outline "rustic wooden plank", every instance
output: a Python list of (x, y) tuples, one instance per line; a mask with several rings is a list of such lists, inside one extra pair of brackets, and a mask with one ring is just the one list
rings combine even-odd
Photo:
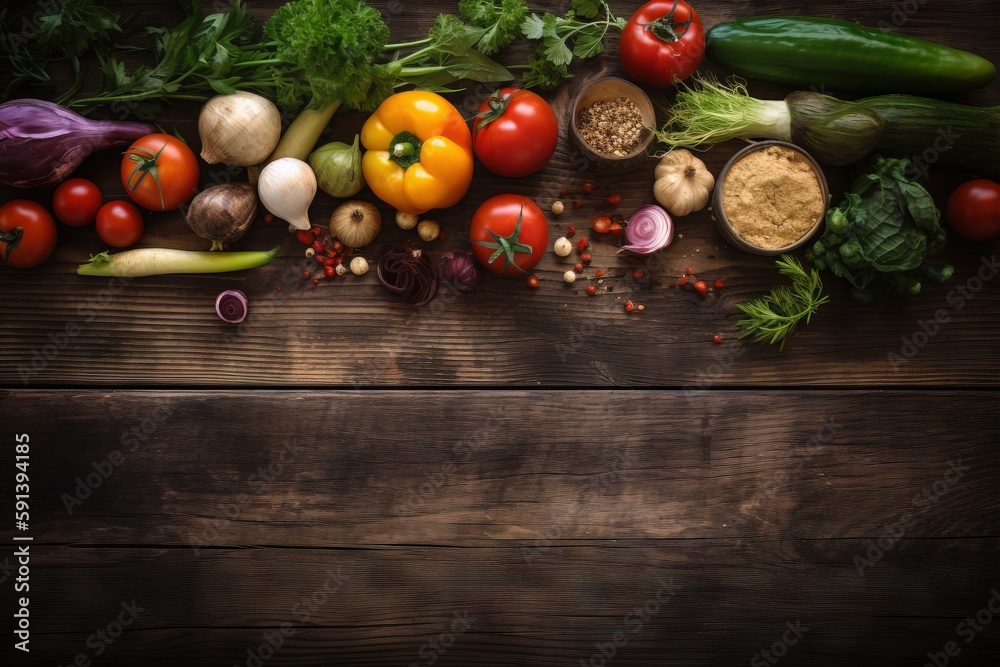
[(680, 392), (309, 392), (199, 393), (177, 392), (15, 392), (0, 397), (1, 412), (16, 415), (16, 428), (30, 434), (43, 463), (34, 471), (33, 492), (44, 501), (33, 509), (36, 539), (49, 543), (172, 545), (193, 548), (257, 545), (343, 546), (374, 544), (482, 545), (505, 539), (533, 553), (553, 543), (624, 539), (765, 538), (775, 539), (876, 538), (903, 520), (911, 537), (979, 537), (996, 535), (1000, 474), (995, 445), (1000, 426), (993, 392), (746, 391)]
[[(32, 599), (38, 656), (63, 661), (86, 649), (86, 639), (117, 617), (123, 601), (142, 610), (121, 640), (108, 646), (101, 663), (127, 665), (154, 654), (204, 664), (241, 664), (286, 622), (285, 640), (268, 664), (351, 664), (394, 665), (426, 662), (428, 641), (448, 633), (456, 614), (470, 621), (468, 629), (456, 626), (454, 647), (441, 656), (441, 664), (577, 665), (622, 631), (615, 664), (738, 664), (780, 640), (788, 622), (804, 628), (802, 639), (789, 649), (789, 664), (913, 664), (957, 637), (955, 625), (987, 604), (996, 586), (994, 566), (1000, 541), (990, 540), (905, 540), (905, 557), (890, 555), (862, 578), (845, 561), (866, 548), (861, 540), (758, 541), (670, 540), (658, 543), (557, 548), (553, 559), (526, 566), (516, 548), (271, 549), (206, 551), (196, 558), (189, 550), (47, 547), (40, 550), (35, 571), (44, 588)], [(1000, 636), (987, 627), (971, 646), (961, 645), (964, 660), (982, 659), (1000, 646)]]
[[(227, 277), (149, 277), (125, 285), (75, 276), (75, 266), (103, 248), (92, 229), (60, 229), (62, 241), (52, 260), (38, 270), (20, 272), (1, 266), (0, 386), (255, 386), (448, 385), (644, 385), (682, 387), (705, 381), (728, 386), (931, 384), (942, 386), (994, 385), (996, 376), (994, 331), (1000, 324), (1000, 286), (991, 263), (1000, 244), (950, 240), (940, 259), (956, 265), (956, 276), (945, 285), (927, 286), (920, 297), (865, 305), (851, 302), (841, 284), (828, 279), (832, 302), (781, 353), (771, 348), (712, 345), (714, 334), (735, 340), (736, 303), (767, 290), (778, 280), (770, 260), (741, 253), (724, 245), (706, 211), (678, 222), (683, 239), (650, 263), (617, 255), (610, 240), (596, 241), (592, 270), (605, 269), (612, 292), (588, 299), (583, 279), (568, 287), (560, 280), (569, 263), (549, 254), (538, 268), (543, 288), (531, 291), (515, 280), (492, 279), (480, 294), (457, 297), (446, 291), (424, 309), (406, 309), (378, 286), (374, 273), (313, 288), (298, 281), (300, 246), (277, 225), (258, 224), (237, 246), (242, 249), (282, 246), (280, 257), (267, 267)], [(467, 247), (466, 224), (480, 201), (504, 191), (526, 194), (548, 207), (564, 187), (577, 194), (588, 181), (601, 187), (551, 224), (555, 236), (571, 224), (585, 230), (609, 192), (621, 193), (624, 213), (649, 200), (653, 160), (636, 172), (606, 178), (585, 170), (564, 132), (551, 165), (525, 179), (500, 179), (479, 168), (469, 195), (458, 207), (435, 213), (448, 238), (428, 245), (394, 227), (390, 209), (381, 207), (386, 226), (366, 254), (372, 261), (387, 245), (406, 240), (435, 254)], [(987, 0), (961, 4), (925, 3), (901, 25), (907, 33), (972, 49), (1000, 64), (1000, 45), (985, 36), (1000, 31), (1000, 17)], [(373, 4), (387, 11), (394, 36), (404, 40), (424, 34), (431, 16), (455, 7), (447, 3)], [(823, 2), (795, 10), (875, 24), (892, 18), (899, 3)], [(202, 245), (175, 213), (149, 219), (143, 245), (198, 248)], [(617, 38), (611, 37), (607, 55), (580, 68), (573, 83), (547, 96), (562, 119), (575, 90), (599, 75), (617, 72)], [(251, 297), (251, 322), (239, 329), (223, 325), (212, 315), (215, 294), (235, 286)], [(781, 2), (706, 2), (698, 4), (706, 26), (741, 15), (789, 13)], [(707, 300), (666, 286), (689, 265), (707, 277), (723, 276), (728, 287)], [(120, 196), (115, 154), (89, 158), (79, 173), (100, 183), (109, 199)], [(168, 111), (162, 120), (199, 147), (194, 121), (198, 107), (181, 105)], [(350, 139), (364, 120), (360, 113), (346, 113), (335, 122), (327, 139)], [(929, 186), (940, 205), (961, 177), (934, 173)], [(468, 113), (490, 90), (477, 85), (451, 99)], [(704, 154), (716, 174), (740, 144), (733, 142)], [(997, 83), (959, 100), (980, 105), (1000, 104)], [(323, 223), (338, 202), (322, 194), (311, 211), (314, 222)], [(26, 192), (0, 187), (0, 201), (22, 196), (47, 201), (52, 191)], [(170, 21), (166, 8), (146, 4), (140, 22)], [(968, 300), (955, 290), (972, 284), (979, 271), (991, 279)], [(232, 177), (223, 170), (203, 165), (203, 186)], [(835, 194), (848, 184), (848, 170), (827, 170)], [(942, 310), (948, 321), (927, 337), (920, 327)], [(780, 98), (787, 90), (754, 83), (751, 93)], [(653, 281), (640, 286), (629, 277), (634, 268), (647, 268)], [(626, 315), (621, 305), (629, 298), (644, 303), (645, 312)], [(262, 21), (277, 2), (254, 3)], [(541, 9), (561, 10), (562, 2), (533, 3)], [(669, 103), (669, 96), (652, 91), (658, 102)], [(612, 3), (619, 14), (631, 8)], [(895, 364), (890, 353), (908, 358)], [(526, 55), (515, 50), (511, 62)]]

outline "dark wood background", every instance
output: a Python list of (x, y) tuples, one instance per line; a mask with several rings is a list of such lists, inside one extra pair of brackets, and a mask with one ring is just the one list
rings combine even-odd
[[(736, 303), (768, 290), (778, 279), (771, 260), (727, 247), (704, 211), (678, 221), (679, 239), (652, 264), (616, 255), (613, 242), (597, 239), (592, 268), (608, 271), (614, 291), (588, 299), (583, 279), (568, 287), (560, 278), (570, 263), (548, 254), (540, 266), (541, 289), (494, 277), (474, 296), (440, 298), (422, 310), (403, 307), (369, 275), (310, 286), (291, 280), (302, 250), (281, 224), (257, 224), (235, 249), (282, 247), (278, 260), (257, 270), (225, 276), (137, 278), (101, 305), (110, 281), (75, 276), (76, 265), (103, 248), (92, 229), (60, 229), (60, 245), (51, 261), (31, 272), (0, 267), (0, 438), (30, 433), (32, 446), (32, 664), (70, 664), (80, 652), (96, 664), (245, 664), (271, 633), (293, 630), (266, 665), (426, 665), (437, 654), (428, 642), (448, 638), (456, 612), (474, 619), (434, 665), (596, 665), (622, 631), (611, 665), (769, 665), (764, 655), (796, 621), (809, 630), (779, 661), (789, 665), (922, 665), (953, 640), (961, 650), (951, 665), (989, 665), (1000, 651), (1000, 626), (987, 624), (967, 643), (956, 626), (985, 607), (1000, 584), (996, 378), (1000, 283), (991, 280), (959, 311), (946, 301), (999, 247), (950, 238), (939, 260), (955, 263), (955, 278), (911, 298), (858, 305), (835, 278), (825, 280), (832, 302), (783, 351), (736, 342)], [(467, 223), (479, 202), (502, 191), (529, 194), (546, 208), (564, 187), (574, 194), (590, 181), (600, 189), (551, 223), (553, 239), (572, 224), (586, 229), (608, 193), (621, 193), (623, 214), (650, 200), (654, 158), (634, 172), (612, 178), (583, 170), (563, 127), (556, 158), (536, 176), (509, 181), (478, 167), (470, 195), (456, 208), (435, 213), (448, 238), (428, 245), (396, 227), (386, 206), (382, 234), (365, 254), (372, 261), (386, 245), (405, 240), (436, 254), (467, 247)], [(920, 3), (901, 31), (976, 51), (1000, 65), (1000, 15), (994, 2)], [(705, 24), (757, 14), (805, 14), (890, 23), (900, 2), (823, 2), (804, 4), (705, 0), (696, 5)], [(370, 3), (382, 9), (398, 42), (422, 36), (433, 16), (454, 3)], [(148, 215), (143, 246), (203, 247), (176, 214)], [(577, 68), (575, 81), (547, 97), (562, 120), (577, 88), (605, 73), (619, 73), (613, 36), (606, 56)], [(235, 286), (249, 294), (253, 319), (239, 330), (214, 317), (214, 295)], [(887, 360), (941, 307), (951, 318), (910, 361), (894, 366)], [(132, 601), (144, 611), (99, 657), (86, 641)], [(707, 300), (666, 286), (688, 266), (728, 286)], [(118, 199), (117, 155), (92, 156), (79, 171)], [(170, 108), (161, 121), (197, 146), (196, 105)], [(149, 3), (138, 8), (140, 24), (177, 23), (178, 7)], [(32, 360), (70, 322), (81, 332), (33, 370)], [(942, 206), (961, 176), (936, 171), (927, 185)], [(326, 139), (349, 140), (365, 117), (339, 114)], [(732, 141), (702, 156), (715, 174), (741, 144)], [(977, 105), (1000, 105), (1000, 82), (958, 100)], [(637, 626), (633, 610), (664, 597), (661, 580), (677, 593)], [(464, 113), (493, 89), (475, 86), (451, 98)], [(52, 193), (0, 188), (0, 201), (26, 196), (47, 203)], [(337, 201), (320, 195), (312, 219), (324, 224)], [(848, 183), (849, 170), (828, 169), (836, 198)], [(651, 269), (655, 280), (642, 288), (626, 276), (635, 268)], [(788, 90), (752, 83), (754, 95), (779, 99)], [(224, 177), (225, 170), (202, 165), (204, 186)], [(277, 2), (252, 2), (261, 22)], [(626, 315), (621, 304), (631, 297), (646, 311)], [(4, 555), (2, 579), (8, 587), (13, 556)], [(11, 621), (14, 593), (4, 596), (4, 617)], [(616, 13), (628, 15), (638, 3), (614, 3)], [(562, 3), (536, 2), (533, 7), (563, 12)], [(80, 313), (98, 303), (91, 322)]]

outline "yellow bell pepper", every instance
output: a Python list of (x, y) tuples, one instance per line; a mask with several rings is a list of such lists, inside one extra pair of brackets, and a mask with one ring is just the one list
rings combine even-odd
[(362, 160), (362, 169), (366, 182), (380, 199), (400, 211), (413, 214), (421, 214), (431, 209), (452, 207), (465, 196), (471, 181), (474, 166), (471, 134), (465, 120), (454, 106), (438, 94), (424, 91), (407, 91), (395, 94), (385, 100), (363, 126), (361, 133), (362, 144), (367, 149)]

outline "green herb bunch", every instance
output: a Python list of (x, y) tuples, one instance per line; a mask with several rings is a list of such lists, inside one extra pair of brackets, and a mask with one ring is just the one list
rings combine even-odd
[(807, 273), (796, 259), (788, 255), (783, 255), (776, 262), (780, 274), (793, 280), (791, 286), (783, 285), (777, 286), (768, 294), (753, 300), (738, 304), (738, 308), (748, 317), (737, 322), (737, 326), (742, 330), (738, 338), (750, 338), (757, 343), (779, 344), (782, 351), (785, 340), (803, 320), (808, 324), (813, 314), (817, 312), (820, 306), (828, 301), (828, 297), (822, 294), (823, 288), (819, 273), (815, 268)]

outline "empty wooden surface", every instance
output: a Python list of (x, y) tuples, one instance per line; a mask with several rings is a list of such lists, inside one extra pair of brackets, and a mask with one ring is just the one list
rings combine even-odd
[[(101, 664), (133, 664), (162, 653), (173, 663), (239, 664), (285, 622), (293, 628), (269, 664), (394, 665), (422, 664), (421, 647), (450, 628), (456, 613), (475, 619), (438, 661), (443, 665), (577, 665), (619, 632), (625, 633), (615, 665), (741, 665), (782, 637), (788, 620), (809, 630), (789, 652), (786, 665), (912, 665), (956, 637), (955, 625), (990, 602), (1000, 558), (1000, 471), (995, 445), (1000, 425), (992, 392), (912, 391), (651, 391), (640, 393), (595, 391), (411, 392), (18, 392), (0, 395), (0, 411), (18, 414), (19, 429), (31, 435), (33, 465), (32, 617), (38, 656), (53, 664), (86, 650), (86, 639), (132, 601), (144, 610), (124, 637), (101, 657)], [(962, 650), (966, 664), (980, 664), (1000, 648), (1000, 635), (988, 627)], [(658, 597), (645, 621), (630, 613)]]
[[(280, 223), (256, 226), (234, 249), (282, 248), (278, 259), (265, 267), (233, 275), (145, 277), (122, 287), (106, 279), (75, 276), (76, 266), (104, 248), (92, 229), (60, 228), (61, 242), (53, 258), (39, 270), (19, 271), (1, 267), (0, 384), (21, 387), (96, 386), (212, 386), (495, 385), (688, 386), (711, 374), (714, 385), (993, 385), (996, 373), (994, 332), (1000, 324), (1000, 281), (990, 279), (960, 310), (947, 298), (994, 258), (1000, 244), (966, 242), (951, 236), (939, 260), (955, 264), (955, 276), (944, 285), (927, 285), (919, 297), (860, 304), (851, 301), (839, 278), (825, 277), (832, 302), (779, 353), (776, 349), (749, 345), (736, 356), (712, 344), (713, 335), (736, 339), (737, 303), (765, 292), (780, 281), (771, 259), (746, 254), (725, 244), (706, 210), (678, 220), (678, 241), (649, 261), (617, 255), (615, 242), (596, 238), (587, 278), (565, 286), (561, 276), (574, 262), (548, 253), (537, 271), (543, 287), (532, 291), (519, 279), (491, 278), (479, 294), (458, 297), (446, 289), (424, 309), (407, 308), (379, 286), (375, 275), (324, 282), (317, 288), (300, 280), (302, 248)], [(621, 194), (624, 215), (651, 200), (654, 157), (631, 173), (610, 177), (592, 172), (567, 137), (568, 104), (579, 88), (602, 74), (619, 73), (616, 35), (607, 38), (607, 55), (582, 65), (571, 83), (547, 96), (561, 121), (561, 136), (554, 160), (538, 174), (517, 180), (494, 176), (478, 163), (470, 194), (455, 208), (433, 212), (447, 239), (428, 244), (394, 226), (392, 209), (380, 205), (385, 224), (377, 240), (362, 252), (372, 263), (388, 245), (405, 240), (436, 255), (468, 248), (468, 223), (477, 206), (495, 193), (514, 192), (531, 196), (545, 209), (567, 188), (568, 212), (549, 218), (553, 240), (574, 224), (584, 235), (609, 194)], [(991, 1), (923, 4), (900, 27), (910, 34), (977, 51), (997, 64), (1000, 60), (1000, 13)], [(798, 12), (874, 23), (893, 20), (896, 2), (820, 2), (794, 8), (777, 2), (715, 2), (697, 3), (705, 26), (740, 16)], [(422, 37), (435, 14), (456, 9), (453, 3), (373, 3), (388, 15), (394, 40)], [(192, 234), (178, 214), (149, 214), (142, 245), (202, 249), (207, 243)], [(214, 317), (214, 297), (225, 288), (240, 288), (250, 297), (250, 320), (237, 330)], [(113, 151), (88, 158), (79, 172), (101, 184), (108, 199), (123, 197), (117, 166), (119, 158)], [(888, 361), (941, 308), (948, 310), (948, 322), (905, 364)], [(198, 105), (178, 105), (165, 112), (160, 122), (200, 149), (196, 125)], [(710, 280), (723, 277), (726, 288), (707, 299), (667, 286), (689, 266)], [(342, 113), (331, 124), (326, 140), (351, 140), (365, 118), (361, 113)], [(180, 15), (178, 8), (148, 4), (140, 7), (139, 24), (175, 24)], [(476, 84), (450, 98), (469, 117), (494, 87)], [(942, 207), (961, 176), (935, 171), (928, 185)], [(979, 105), (1000, 105), (1000, 82), (956, 100)], [(703, 155), (715, 175), (741, 143), (731, 141)], [(325, 225), (337, 201), (321, 193), (311, 211), (312, 221)], [(244, 176), (202, 163), (202, 185)], [(73, 323), (81, 329), (66, 345), (47, 354), (43, 346)], [(606, 271), (608, 292), (589, 298), (584, 291), (598, 268)], [(0, 202), (21, 195), (47, 202), (52, 192), (0, 188)], [(848, 169), (826, 170), (836, 200), (849, 182)], [(751, 83), (752, 94), (781, 99), (789, 90)], [(251, 2), (262, 22), (277, 2)], [(636, 267), (648, 271), (652, 280), (640, 286), (629, 276)], [(627, 298), (646, 306), (643, 313), (624, 313)], [(515, 49), (502, 59), (522, 63), (528, 51)], [(635, 3), (611, 3), (617, 14), (628, 15)], [(649, 90), (657, 104), (669, 104), (670, 94)], [(532, 6), (562, 12), (563, 3), (539, 2)], [(599, 186), (589, 197), (581, 191), (588, 181)], [(706, 61), (703, 71), (725, 75)], [(359, 196), (375, 201), (368, 189)]]
[[(201, 665), (707, 666), (756, 665), (922, 665), (940, 655), (955, 665), (991, 665), (1000, 651), (1000, 626), (982, 621), (1000, 582), (1000, 473), (996, 330), (1000, 320), (1000, 282), (989, 272), (1000, 243), (970, 243), (951, 236), (938, 261), (955, 264), (955, 277), (912, 298), (855, 304), (837, 279), (825, 277), (831, 302), (780, 351), (736, 341), (736, 304), (777, 284), (773, 262), (727, 247), (704, 211), (677, 221), (682, 239), (648, 262), (617, 255), (613, 241), (596, 240), (592, 268), (606, 271), (609, 292), (588, 299), (585, 282), (561, 283), (568, 264), (548, 254), (540, 266), (541, 289), (494, 277), (475, 295), (456, 297), (446, 290), (424, 309), (405, 308), (368, 276), (310, 286), (299, 283), (301, 248), (280, 224), (257, 224), (235, 249), (282, 247), (278, 260), (257, 270), (221, 276), (142, 278), (120, 284), (76, 276), (75, 266), (103, 248), (92, 229), (60, 229), (60, 245), (51, 261), (31, 272), (0, 268), (0, 437), (8, 451), (17, 432), (31, 436), (31, 654), (15, 653), (6, 642), (2, 664)], [(373, 261), (390, 244), (406, 240), (435, 254), (468, 247), (467, 222), (480, 202), (503, 191), (530, 195), (546, 208), (557, 197), (571, 204), (563, 217), (549, 217), (553, 239), (571, 224), (586, 230), (608, 193), (621, 193), (623, 214), (651, 200), (653, 158), (633, 173), (608, 178), (586, 171), (562, 124), (559, 146), (551, 164), (529, 179), (500, 179), (478, 165), (471, 191), (458, 207), (433, 213), (448, 237), (429, 245), (396, 228), (385, 205), (383, 231), (364, 255)], [(975, 51), (1000, 64), (1000, 16), (995, 3), (781, 2), (704, 0), (695, 4), (706, 26), (749, 15), (806, 14), (898, 25), (903, 32)], [(377, 2), (398, 42), (423, 36), (434, 15), (456, 4)], [(202, 249), (178, 214), (147, 215), (143, 245)], [(617, 37), (610, 36), (607, 56), (579, 67), (572, 83), (547, 97), (561, 119), (578, 87), (617, 68)], [(224, 325), (214, 316), (214, 297), (228, 287), (249, 295), (252, 316), (241, 328)], [(98, 181), (108, 199), (122, 197), (114, 153), (88, 158), (79, 174)], [(667, 285), (688, 267), (727, 286), (706, 300)], [(195, 104), (166, 111), (160, 121), (198, 147)], [(136, 5), (140, 25), (176, 24), (181, 10), (170, 3)], [(324, 139), (351, 140), (365, 116), (344, 112)], [(940, 206), (963, 176), (934, 172), (928, 186)], [(474, 86), (450, 98), (468, 116), (493, 87)], [(1000, 83), (955, 99), (980, 106), (1000, 104)], [(732, 141), (701, 156), (715, 174), (741, 145)], [(981, 271), (990, 279), (957, 309), (953, 293)], [(111, 644), (97, 636), (129, 610), (136, 616)], [(321, 195), (312, 210), (312, 221), (323, 225), (338, 201)], [(23, 196), (48, 203), (52, 193), (0, 188), (0, 201)], [(848, 186), (848, 169), (826, 170), (835, 198)], [(921, 327), (943, 307), (949, 320), (924, 340)], [(5, 547), (0, 581), (11, 586), (15, 547)], [(780, 99), (787, 89), (751, 83), (753, 95)], [(202, 186), (227, 177), (225, 170), (202, 164)], [(261, 23), (279, 2), (250, 2)], [(891, 363), (913, 341), (924, 342), (904, 362)], [(532, 7), (562, 13), (566, 4), (544, 0)], [(627, 16), (639, 3), (611, 2), (614, 12)], [(643, 313), (624, 314), (626, 298), (645, 305)], [(653, 275), (643, 286), (629, 276), (638, 267)], [(6, 623), (12, 623), (14, 592), (4, 598)], [(513, 50), (502, 59), (523, 62), (528, 50)], [(672, 96), (650, 90), (655, 102), (668, 104)], [(0, 497), (0, 507), (13, 507), (11, 489)], [(80, 329), (61, 343), (67, 324)]]

